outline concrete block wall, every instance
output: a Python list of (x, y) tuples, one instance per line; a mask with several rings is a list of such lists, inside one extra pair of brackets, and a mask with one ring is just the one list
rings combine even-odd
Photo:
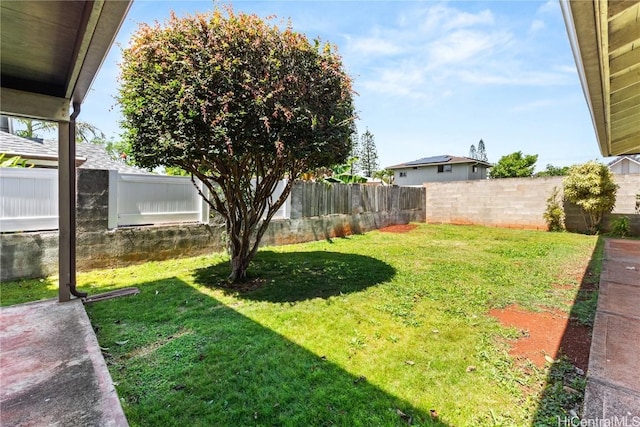
[[(425, 183), (426, 195), (425, 215), (427, 223), (475, 224), (489, 226), (546, 230), (547, 226), (543, 218), (543, 214), (546, 208), (546, 201), (555, 187), (562, 191), (563, 177), (542, 177), (538, 178), (514, 178), (443, 183)], [(629, 217), (632, 230), (636, 230), (640, 222), (640, 216), (636, 214), (636, 194), (640, 194), (640, 174), (614, 176), (619, 186), (616, 205), (611, 215), (606, 215), (603, 221), (602, 232), (610, 231), (610, 223), (617, 217), (624, 215)], [(576, 206), (565, 202), (566, 226), (569, 231), (585, 232), (586, 224), (581, 210)]]
[(77, 232), (81, 233), (95, 231), (102, 231), (107, 229), (109, 217), (109, 170), (77, 169), (76, 226)]
[(614, 225), (614, 222), (623, 216), (626, 217), (629, 221), (630, 236), (640, 237), (640, 215), (636, 214), (632, 215), (618, 214), (613, 213), (603, 217), (602, 232), (608, 232), (612, 230)]
[[(119, 267), (144, 262), (204, 255), (225, 250), (223, 235), (224, 225), (188, 224), (130, 227), (103, 232), (95, 231), (78, 234), (77, 243), (77, 267), (79, 271), (85, 271), (103, 268)], [(275, 220), (271, 222), (261, 242), (261, 246), (273, 246), (308, 242), (362, 233), (394, 224), (425, 221), (419, 212), (367, 213), (356, 215), (334, 215), (301, 219)]]
[(546, 201), (554, 187), (562, 188), (562, 177), (549, 177), (547, 178), (513, 178), (489, 180), (463, 181), (447, 183), (425, 183), (426, 193), (426, 222), (431, 223), (473, 224), (497, 227), (534, 229), (546, 230), (546, 223), (542, 216), (546, 207)]
[(640, 202), (637, 198), (640, 194), (640, 174), (630, 174), (626, 175), (614, 175), (619, 188), (616, 197), (616, 205), (612, 213), (617, 214), (627, 214), (640, 213), (635, 209), (639, 209), (638, 203)]
[(11, 280), (17, 278), (46, 277), (58, 271), (58, 232), (52, 232), (32, 233), (23, 233), (0, 234), (0, 281)]
[[(119, 267), (142, 262), (194, 256), (225, 250), (223, 236), (224, 226), (213, 224), (185, 223), (157, 226), (143, 226), (108, 229), (108, 218), (109, 180), (108, 171), (98, 170), (79, 170), (77, 177), (77, 208), (76, 213), (77, 235), (77, 271), (84, 271), (103, 268)], [(404, 224), (410, 222), (424, 222), (424, 208), (373, 212), (358, 212), (351, 214), (340, 214), (272, 221), (261, 242), (262, 246), (299, 243), (361, 233), (393, 224)], [(42, 277), (54, 274), (58, 271), (58, 233), (54, 232), (0, 233), (0, 282), (23, 278)], [(292, 212), (301, 212), (301, 198), (292, 197)], [(401, 189), (396, 187), (392, 190), (399, 193)]]

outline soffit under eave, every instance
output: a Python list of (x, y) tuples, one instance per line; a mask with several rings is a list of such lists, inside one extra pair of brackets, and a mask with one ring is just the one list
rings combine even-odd
[(82, 103), (88, 92), (95, 77), (110, 49), (133, 0), (104, 0), (99, 2), (95, 0), (87, 25), (85, 36), (79, 44), (80, 54), (74, 68), (78, 70), (77, 77), (72, 75), (69, 84), (69, 99), (75, 103)]
[(601, 152), (605, 156), (609, 156), (611, 151), (608, 144), (609, 140), (606, 129), (605, 101), (603, 81), (600, 66), (600, 43), (598, 35), (597, 18), (597, 7), (596, 2), (588, 1), (574, 1), (568, 0), (561, 3), (569, 38), (580, 77), (581, 83)]
[(601, 152), (605, 156), (640, 153), (640, 1), (570, 1), (561, 1), (569, 35), (581, 78), (581, 82), (592, 118)]
[(605, 17), (606, 21), (608, 38), (608, 65), (607, 69), (609, 73), (610, 133), (610, 144), (612, 152), (616, 155), (640, 153), (640, 1), (609, 1)]
[[(67, 67), (62, 67), (58, 63), (56, 68), (49, 71), (56, 73), (55, 81), (64, 81), (64, 87), (52, 86), (52, 74), (47, 75), (46, 70), (42, 70), (29, 75), (39, 76), (37, 80), (21, 81), (20, 77), (2, 78), (0, 110), (2, 114), (43, 120), (68, 121), (70, 103), (82, 104), (95, 77), (114, 40), (132, 1), (99, 0), (63, 4), (67, 8), (74, 6), (82, 8), (81, 13), (70, 14), (76, 18), (72, 22), (64, 22), (65, 27), (77, 27), (77, 34), (71, 39), (62, 40), (51, 48), (55, 50), (59, 48), (69, 54), (69, 45), (73, 45), (73, 55), (67, 55)], [(39, 33), (44, 31), (41, 24), (42, 12), (38, 17), (30, 19), (28, 15), (32, 10), (35, 14), (37, 3), (31, 3), (32, 8), (19, 10), (21, 5), (13, 6), (12, 13), (22, 13), (27, 24), (11, 28), (11, 25), (2, 25), (3, 39), (16, 39), (16, 35), (27, 33), (36, 30), (28, 25), (38, 26)], [(15, 72), (14, 64), (20, 66), (19, 56), (10, 57), (8, 48), (1, 58), (3, 67), (7, 66), (6, 71), (13, 69), (13, 76), (22, 76)], [(38, 2), (44, 11), (49, 7), (55, 7), (57, 2)], [(47, 51), (39, 65), (48, 63), (46, 59), (52, 55)], [(0, 6), (9, 10), (12, 2), (3, 2)], [(61, 87), (53, 93), (46, 93), (52, 87)], [(29, 55), (38, 56), (37, 49), (32, 49)], [(24, 62), (23, 66), (29, 67), (31, 63)], [(51, 23), (51, 28), (56, 29), (55, 24)], [(12, 30), (16, 33), (3, 34)]]

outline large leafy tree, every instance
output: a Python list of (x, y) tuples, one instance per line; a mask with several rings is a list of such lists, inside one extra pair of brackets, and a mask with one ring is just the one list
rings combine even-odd
[(570, 166), (568, 175), (563, 179), (564, 193), (564, 197), (569, 201), (580, 207), (584, 213), (588, 231), (591, 233), (597, 233), (604, 214), (612, 211), (615, 205), (618, 186), (615, 181), (614, 175), (606, 165), (595, 161), (591, 161), (583, 164)]
[[(354, 129), (354, 114), (352, 80), (345, 72), (339, 56), (331, 45), (309, 40), (289, 27), (282, 29), (254, 15), (238, 14), (228, 9), (179, 18), (174, 15), (164, 24), (141, 25), (124, 51), (120, 77), (121, 85), (118, 98), (123, 110), (125, 131), (136, 163), (147, 168), (161, 165), (178, 167), (201, 180), (208, 188), (210, 196), (204, 199), (225, 219), (231, 265), (230, 282), (242, 281), (270, 220), (289, 195), (293, 181), (304, 172), (316, 168), (344, 163), (350, 150), (350, 137)], [(277, 182), (286, 177), (288, 181), (280, 198), (272, 198)]]
[(558, 167), (551, 164), (547, 164), (545, 170), (537, 173), (536, 174), (537, 177), (562, 176), (568, 175), (569, 170), (569, 166)]
[(528, 177), (532, 176), (538, 156), (539, 155), (525, 155), (520, 151), (501, 157), (498, 162), (494, 165), (490, 171), (490, 177), (493, 178)]
[(362, 172), (368, 177), (372, 177), (379, 167), (377, 150), (374, 135), (367, 129), (364, 134), (361, 135), (360, 152), (359, 160)]

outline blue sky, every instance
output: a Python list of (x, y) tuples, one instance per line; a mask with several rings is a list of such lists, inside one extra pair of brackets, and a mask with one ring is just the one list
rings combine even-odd
[[(290, 19), (294, 29), (312, 38), (319, 37), (336, 45), (346, 68), (353, 77), (358, 95), (355, 101), (359, 117), (358, 130), (361, 134), (368, 128), (375, 137), (380, 163), (384, 167), (420, 158), (444, 154), (467, 156), (471, 145), (483, 138), (490, 162), (515, 151), (539, 155), (538, 170), (549, 164), (564, 166), (595, 159), (601, 160), (588, 110), (579, 80), (559, 5), (556, 1), (234, 1), (234, 11), (277, 16), (276, 22)], [(153, 1), (135, 0), (116, 40), (120, 47), (114, 46), (94, 82), (79, 119), (96, 125), (109, 137), (118, 138), (120, 114), (114, 99), (117, 89), (118, 65), (121, 47), (125, 47), (140, 22), (164, 21), (172, 8), (179, 16), (189, 12), (212, 10), (213, 1)]]

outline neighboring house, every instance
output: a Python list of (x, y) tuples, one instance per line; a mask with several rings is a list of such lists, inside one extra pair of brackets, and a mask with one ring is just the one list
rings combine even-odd
[[(6, 132), (0, 131), (0, 153), (5, 153), (7, 157), (19, 156), (37, 167), (53, 168), (57, 168), (58, 162), (58, 151), (57, 142), (48, 140), (23, 138)], [(121, 161), (112, 159), (106, 151), (105, 147), (101, 145), (88, 143), (76, 143), (76, 166), (80, 168), (89, 169), (93, 169), (116, 170), (121, 173), (147, 174), (151, 173), (146, 170), (134, 166), (130, 166)]]
[(633, 156), (625, 155), (616, 158), (607, 165), (613, 174), (640, 174), (640, 156)]
[(394, 184), (402, 186), (417, 185), (421, 185), (425, 182), (432, 182), (455, 181), (487, 179), (487, 171), (492, 165), (491, 163), (465, 157), (459, 157), (447, 155), (428, 157), (409, 162), (387, 167), (394, 171)]

